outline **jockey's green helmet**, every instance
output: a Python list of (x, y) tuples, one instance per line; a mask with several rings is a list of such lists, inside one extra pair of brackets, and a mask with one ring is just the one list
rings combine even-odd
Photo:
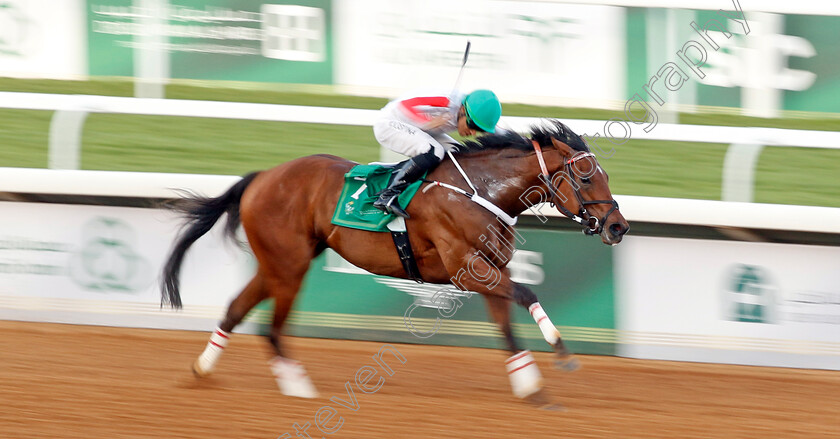
[(500, 119), (502, 110), (500, 102), (497, 97), (492, 91), (488, 90), (479, 89), (468, 94), (465, 98), (463, 103), (468, 122), (472, 120), (473, 124), (485, 132), (494, 133), (496, 125)]

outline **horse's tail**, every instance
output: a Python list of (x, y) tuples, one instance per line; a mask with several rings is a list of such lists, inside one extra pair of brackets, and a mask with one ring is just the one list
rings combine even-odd
[(161, 306), (168, 305), (174, 308), (182, 308), (182, 303), (179, 288), (181, 266), (186, 252), (195, 241), (208, 232), (223, 214), (227, 213), (228, 217), (225, 229), (225, 235), (235, 239), (235, 234), (240, 222), (240, 200), (245, 190), (259, 173), (255, 172), (245, 176), (220, 196), (214, 198), (204, 197), (193, 193), (167, 206), (173, 210), (179, 212), (187, 218), (186, 229), (182, 231), (172, 250), (163, 270)]

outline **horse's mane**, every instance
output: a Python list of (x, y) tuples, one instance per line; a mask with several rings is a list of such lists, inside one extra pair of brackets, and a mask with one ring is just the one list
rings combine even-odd
[(457, 155), (467, 155), (490, 150), (513, 149), (528, 152), (534, 152), (531, 140), (535, 140), (543, 147), (551, 144), (552, 137), (568, 145), (576, 151), (589, 152), (589, 148), (583, 139), (559, 120), (549, 119), (542, 123), (532, 126), (528, 137), (509, 130), (499, 134), (487, 134), (479, 137), (475, 140), (467, 141), (453, 153)]
[(544, 123), (531, 128), (531, 139), (536, 140), (541, 146), (546, 146), (551, 144), (551, 138), (554, 138), (566, 144), (576, 151), (585, 152), (590, 152), (589, 148), (585, 141), (567, 126), (558, 120), (550, 119)]

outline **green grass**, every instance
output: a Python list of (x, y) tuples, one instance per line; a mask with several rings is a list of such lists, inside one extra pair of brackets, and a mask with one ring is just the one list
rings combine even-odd
[[(379, 148), (369, 127), (195, 118), (90, 114), (83, 129), (82, 169), (223, 174), (239, 175), (254, 170), (268, 168), (291, 159), (315, 153), (330, 153), (361, 162), (378, 160)], [(615, 156), (599, 159), (609, 173), (613, 192), (619, 194), (707, 199), (719, 199), (723, 159), (728, 145), (678, 142), (632, 140), (615, 148)], [(840, 207), (840, 150), (767, 147), (760, 157), (756, 177), (756, 202), (831, 206)], [(288, 89), (256, 89), (242, 83), (226, 88), (176, 83), (167, 87), (167, 98), (213, 100), (377, 109), (385, 104), (386, 99), (335, 95), (309, 89), (306, 93)], [(49, 125), (52, 111), (0, 110), (0, 166), (46, 168)], [(117, 80), (87, 81), (57, 81), (0, 79), (0, 91), (131, 96), (134, 88), (130, 82)], [(680, 120), (684, 123), (736, 126), (764, 126), (801, 129), (840, 130), (838, 119), (760, 119), (718, 114), (682, 114)], [(622, 115), (613, 111), (506, 104), (504, 110), (506, 115), (552, 117), (574, 119), (608, 119)]]
[(727, 145), (686, 142), (675, 142), (630, 140), (626, 144), (615, 147), (616, 153), (609, 159), (598, 159), (600, 163), (610, 176), (610, 188), (615, 193), (620, 194), (703, 199), (719, 199), (721, 191), (721, 173), (723, 160)]
[(7, 167), (27, 167), (42, 168), (47, 166), (47, 159), (49, 124), (52, 113), (47, 111), (20, 111), (0, 109), (0, 166)]
[(84, 169), (101, 169), (131, 171), (225, 174), (242, 174), (255, 170), (264, 169), (295, 158), (317, 153), (329, 153), (364, 163), (378, 159), (378, 146), (370, 128), (332, 125), (214, 119), (147, 116), (129, 117), (117, 115), (93, 115), (88, 120), (83, 145), (82, 163)]

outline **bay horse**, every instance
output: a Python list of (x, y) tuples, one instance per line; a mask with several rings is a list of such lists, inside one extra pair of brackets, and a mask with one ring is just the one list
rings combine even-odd
[[(515, 230), (504, 225), (491, 210), (474, 202), (464, 189), (465, 183), (497, 208), (498, 215), (510, 219), (546, 201), (583, 226), (584, 233), (599, 236), (604, 244), (617, 245), (629, 227), (608, 187), (608, 178), (583, 139), (557, 120), (532, 127), (528, 137), (512, 132), (483, 136), (459, 146), (453, 154), (463, 171), (449, 158), (427, 176), (424, 189), (418, 192), (407, 208), (410, 218), (405, 223), (422, 280), (440, 284), (455, 284), (458, 288), (479, 293), (485, 298), (490, 315), (503, 335), (511, 355), (506, 364), (514, 396), (540, 403), (542, 379), (531, 352), (520, 350), (511, 330), (510, 309), (512, 301), (530, 311), (546, 340), (555, 349), (559, 365), (572, 370), (577, 363), (563, 343), (561, 336), (529, 288), (512, 281), (506, 266), (512, 255)], [(212, 373), (231, 333), (253, 307), (265, 299), (274, 298), (274, 318), (268, 338), (274, 357), (269, 363), (283, 394), (311, 398), (318, 395), (301, 364), (288, 358), (281, 342), (281, 331), (312, 259), (329, 247), (351, 263), (376, 275), (404, 278), (408, 277), (389, 233), (380, 233), (336, 226), (331, 221), (347, 172), (358, 164), (332, 155), (313, 155), (289, 161), (271, 169), (248, 174), (218, 197), (210, 198), (192, 194), (175, 201), (171, 207), (188, 218), (163, 269), (162, 304), (180, 308), (179, 273), (186, 251), (198, 238), (207, 233), (223, 214), (227, 214), (226, 234), (233, 236), (241, 223), (258, 264), (257, 273), (230, 304), (226, 314), (192, 368), (198, 378)], [(496, 225), (496, 233), (485, 233)], [(486, 281), (493, 273), (493, 283)]]

